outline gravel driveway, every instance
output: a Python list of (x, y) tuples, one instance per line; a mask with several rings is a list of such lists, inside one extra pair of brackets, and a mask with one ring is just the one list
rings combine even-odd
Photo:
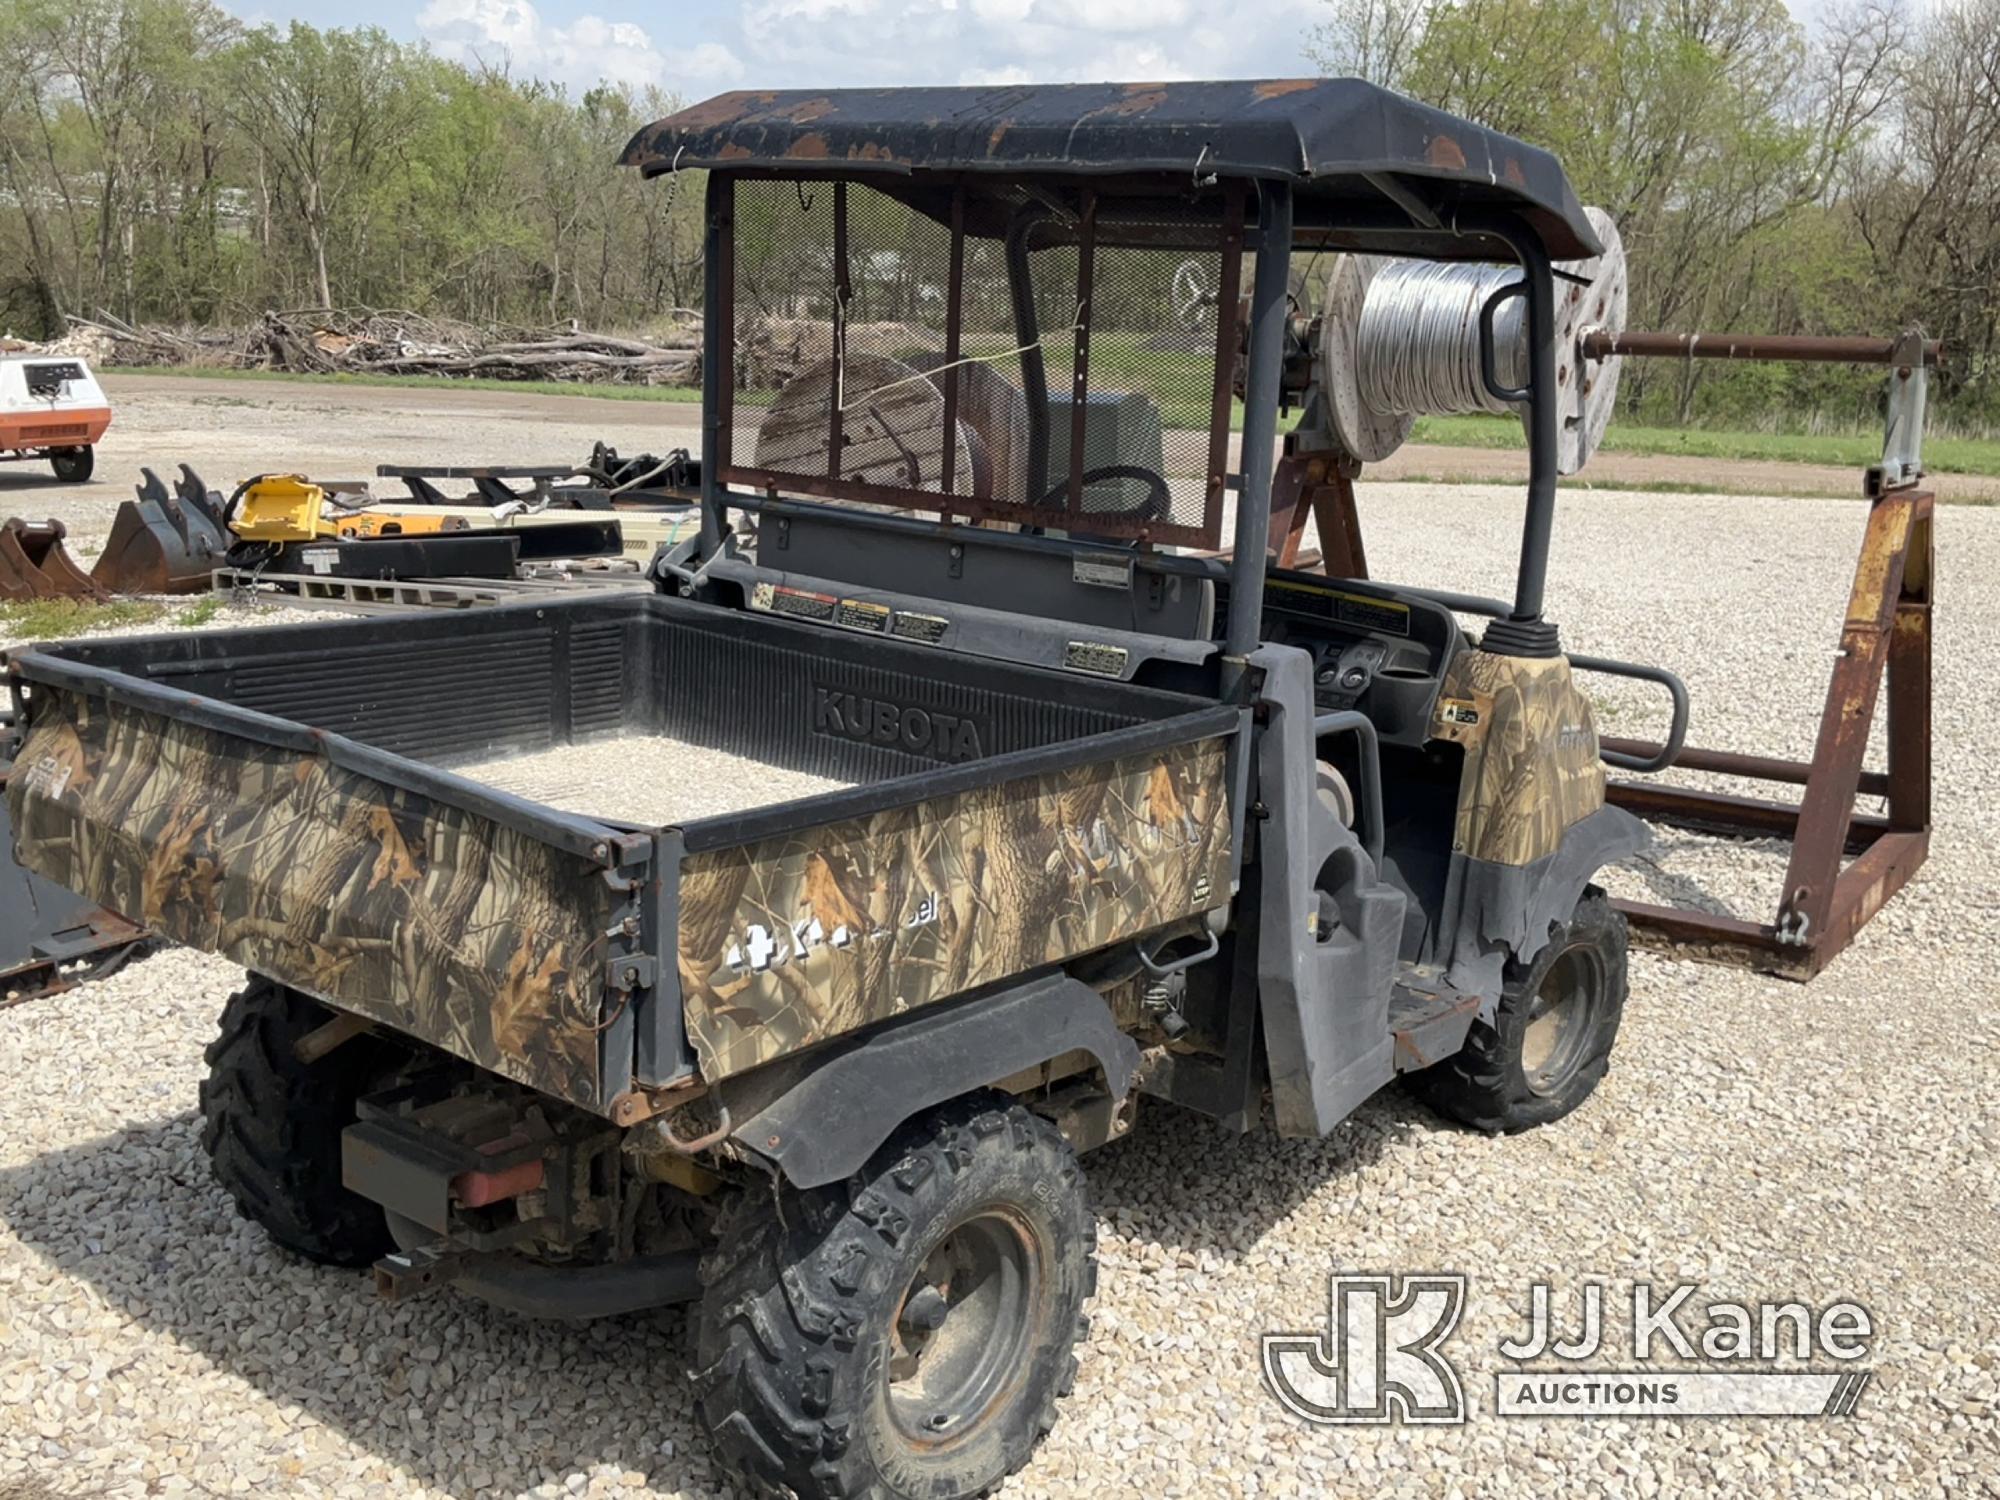
[[(1394, 1089), (1321, 1142), (1228, 1137), (1194, 1117), (1149, 1104), (1134, 1137), (1091, 1158), (1105, 1274), (1075, 1396), (1010, 1495), (1356, 1495), (2000, 1494), (2000, 1168), (2000, 1009), (1990, 967), (2000, 927), (2000, 791), (1987, 743), (2000, 625), (1980, 591), (2000, 570), (2000, 512), (1951, 507), (1940, 513), (1936, 832), (1930, 865), (1833, 968), (1809, 987), (1639, 955), (1611, 1075), (1586, 1107), (1555, 1128), (1497, 1141), (1446, 1127)], [(276, 1253), (209, 1182), (192, 1115), (202, 1046), (237, 974), (209, 958), (173, 952), (67, 996), (0, 1015), (0, 1494), (721, 1494), (687, 1411), (688, 1322), (677, 1312), (615, 1326), (532, 1325), (449, 1295), (393, 1307), (372, 1300), (365, 1276), (316, 1270)], [(1550, 606), (1574, 649), (1663, 663), (1686, 674), (1696, 702), (1695, 742), (1808, 753), (1864, 512), (1857, 503), (1590, 493), (1568, 496), (1558, 526)], [(1491, 1415), (1499, 1340), (1520, 1327), (1530, 1282), (1552, 1279), (1566, 1307), (1585, 1277), (1605, 1280), (1615, 1303), (1633, 1282), (1698, 1282), (1709, 1298), (1858, 1300), (1874, 1315), (1873, 1383), (1847, 1420), (1512, 1420)], [(1462, 1427), (1326, 1429), (1290, 1419), (1260, 1385), (1258, 1334), (1324, 1325), (1329, 1270), (1466, 1271), (1471, 1299), (1450, 1347), (1476, 1410)], [(1518, 494), (1495, 487), (1366, 486), (1370, 557), (1380, 577), (1500, 593), (1518, 537)], [(1763, 917), (1775, 906), (1779, 851), (1710, 849), (1679, 840), (1612, 882)], [(1605, 728), (1643, 733), (1651, 700), (1607, 693)], [(1607, 1368), (1631, 1362), (1614, 1331)]]

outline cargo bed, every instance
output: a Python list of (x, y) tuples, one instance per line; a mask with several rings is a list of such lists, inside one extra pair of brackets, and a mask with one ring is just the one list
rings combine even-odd
[[(499, 607), (476, 615), (407, 616), (41, 646), (15, 653), (10, 667), (23, 739), (8, 790), (21, 864), (176, 940), (229, 958), (555, 1096), (612, 1114), (632, 1086), (726, 1077), (893, 1015), (1130, 937), (1228, 901), (1234, 865), (1224, 750), (1238, 713), (1200, 698), (942, 653), (924, 646), (653, 595)], [(457, 775), (449, 768), (613, 736), (664, 736), (849, 785), (840, 791), (653, 827), (563, 812)]]

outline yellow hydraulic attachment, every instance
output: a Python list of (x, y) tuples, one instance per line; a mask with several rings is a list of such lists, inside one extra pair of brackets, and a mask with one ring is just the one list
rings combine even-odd
[(229, 523), (231, 532), (243, 540), (274, 543), (306, 542), (328, 537), (363, 537), (434, 534), (468, 529), (469, 522), (462, 516), (438, 512), (436, 507), (419, 506), (406, 510), (381, 509), (361, 489), (348, 496), (344, 491), (315, 484), (300, 475), (262, 475), (247, 486)]

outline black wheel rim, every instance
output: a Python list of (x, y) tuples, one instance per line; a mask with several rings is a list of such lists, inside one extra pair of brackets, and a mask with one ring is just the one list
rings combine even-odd
[(1017, 1393), (1027, 1368), (1043, 1293), (1039, 1240), (1026, 1220), (1010, 1208), (996, 1207), (977, 1212), (954, 1225), (936, 1244), (898, 1301), (885, 1367), (889, 1415), (906, 1442), (932, 1451), (954, 1445), (970, 1435)]
[(1552, 963), (1531, 1000), (1522, 1041), (1522, 1068), (1528, 1088), (1543, 1098), (1560, 1095), (1576, 1075), (1589, 1054), (1603, 990), (1601, 964), (1595, 951), (1581, 945), (1563, 951)]

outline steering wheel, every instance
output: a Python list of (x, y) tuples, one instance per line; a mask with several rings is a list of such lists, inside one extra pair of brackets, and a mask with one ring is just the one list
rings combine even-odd
[[(1166, 480), (1154, 470), (1136, 465), (1108, 465), (1086, 469), (1080, 478), (1084, 486), (1106, 481), (1134, 480), (1145, 484), (1149, 490), (1145, 505), (1136, 513), (1147, 519), (1160, 519), (1171, 511), (1172, 497)], [(1048, 490), (1035, 504), (1035, 509), (1050, 508), (1066, 496), (1070, 480), (1064, 478)]]

